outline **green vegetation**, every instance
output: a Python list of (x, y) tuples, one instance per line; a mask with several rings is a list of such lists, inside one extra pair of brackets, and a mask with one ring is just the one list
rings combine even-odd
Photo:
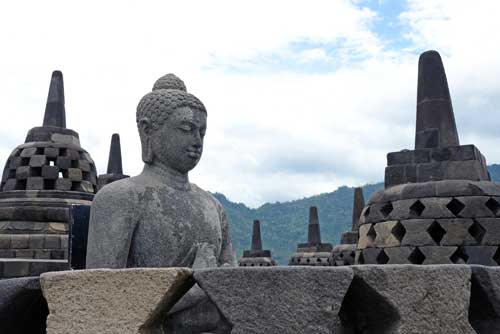
[[(322, 241), (334, 244), (338, 244), (341, 234), (351, 229), (352, 213), (352, 205), (354, 188), (343, 186), (332, 192), (288, 202), (267, 203), (256, 209), (249, 208), (243, 204), (231, 202), (222, 194), (218, 193), (214, 195), (226, 209), (230, 220), (232, 239), (238, 259), (242, 254), (243, 250), (249, 249), (251, 241), (252, 220), (257, 219), (261, 221), (263, 247), (271, 250), (276, 261), (281, 264), (287, 264), (290, 256), (295, 250), (297, 243), (306, 241), (307, 237), (308, 211), (310, 206), (318, 206), (322, 237)], [(382, 182), (363, 186), (366, 201), (372, 193), (383, 188)], [(500, 165), (495, 164), (488, 167), (492, 180), (500, 181)]]

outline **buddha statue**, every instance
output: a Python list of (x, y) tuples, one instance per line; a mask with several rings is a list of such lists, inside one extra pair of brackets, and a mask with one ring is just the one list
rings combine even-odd
[[(207, 122), (207, 112), (202, 102), (193, 95), (188, 93), (182, 80), (169, 73), (154, 84), (153, 91), (145, 95), (138, 104), (136, 117), (141, 143), (144, 168), (140, 175), (116, 181), (105, 186), (97, 193), (92, 205), (89, 227), (86, 268), (172, 267), (184, 267), (201, 268), (236, 264), (229, 234), (227, 216), (221, 204), (210, 194), (189, 181), (188, 174), (198, 163), (202, 154)], [(200, 289), (196, 287), (175, 306), (173, 311), (192, 308), (194, 304), (206, 304)]]

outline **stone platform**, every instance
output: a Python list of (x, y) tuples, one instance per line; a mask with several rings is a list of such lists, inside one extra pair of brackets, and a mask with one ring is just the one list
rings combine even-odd
[(281, 267), (241, 267), (194, 270), (184, 268), (105, 270), (90, 270), (47, 273), (41, 275), (41, 289), (37, 278), (20, 278), (0, 281), (0, 318), (19, 320), (1, 323), (15, 333), (15, 326), (26, 326), (21, 320), (28, 314), (37, 321), (22, 333), (44, 333), (47, 313), (47, 300), (49, 312), (47, 333), (107, 333), (185, 333), (181, 331), (168, 332), (167, 327), (182, 328), (182, 324), (175, 326), (165, 325), (165, 316), (175, 303), (196, 282), (215, 304), (227, 326), (209, 333), (382, 333), (386, 334), (467, 333), (490, 334), (500, 332), (500, 268), (463, 265), (431, 265), (427, 266), (407, 265), (355, 265), (347, 267), (315, 267), (303, 266)]

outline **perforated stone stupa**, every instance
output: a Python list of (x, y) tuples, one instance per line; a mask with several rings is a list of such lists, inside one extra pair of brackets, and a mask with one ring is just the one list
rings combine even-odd
[(38, 275), (42, 272), (68, 268), (68, 234), (71, 217), (69, 208), (73, 205), (89, 206), (97, 189), (97, 178), (95, 165), (88, 152), (81, 148), (78, 133), (66, 128), (65, 107), (63, 77), (61, 71), (55, 71), (52, 75), (44, 117), (43, 126), (33, 128), (28, 132), (25, 143), (15, 148), (6, 162), (0, 187), (0, 278)]
[(369, 200), (361, 215), (356, 260), (357, 264), (452, 264), (461, 263), (497, 266), (500, 262), (500, 253), (498, 247), (500, 243), (500, 184), (491, 182), (484, 157), (474, 145), (460, 145), (445, 72), (440, 55), (433, 50), (422, 54), (419, 60), (415, 149), (388, 153), (385, 174), (385, 189), (374, 194)]
[(239, 266), (275, 266), (276, 262), (272, 259), (271, 250), (263, 250), (261, 237), (260, 224), (260, 220), (254, 220), (253, 225), (251, 250), (245, 250), (242, 257), (238, 262)]
[(321, 266), (328, 266), (330, 261), (332, 246), (330, 243), (322, 243), (321, 240), (320, 228), (317, 207), (311, 206), (309, 213), (308, 238), (308, 242), (298, 244), (297, 251), (290, 257), (289, 265)]

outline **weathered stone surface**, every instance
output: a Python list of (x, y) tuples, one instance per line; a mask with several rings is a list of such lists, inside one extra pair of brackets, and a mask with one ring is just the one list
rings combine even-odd
[(356, 232), (344, 232), (341, 236), (341, 244), (357, 244), (358, 242), (359, 236), (359, 232), (355, 231)]
[(342, 301), (352, 279), (352, 272), (348, 267), (328, 268), (294, 267), (272, 267), (270, 268), (225, 268), (210, 270), (197, 270), (194, 275), (195, 279), (225, 317), (233, 326), (230, 334), (273, 333), (337, 333), (339, 324), (337, 315)]
[(464, 246), (463, 250), (466, 255), (466, 264), (474, 264), (490, 266), (499, 266), (500, 259), (496, 255), (498, 250), (498, 246)]
[(453, 253), (454, 254), (458, 247), (448, 246), (423, 246), (418, 248), (423, 254), (425, 256), (424, 265), (441, 264), (453, 264), (452, 258)]
[(359, 220), (362, 212), (365, 205), (363, 190), (361, 187), (358, 187), (354, 189), (353, 207), (352, 214), (352, 223), (351, 227), (352, 231), (358, 231), (359, 227)]
[(42, 295), (40, 288), (39, 279), (34, 277), (20, 278), (0, 280), (0, 328), (2, 333), (9, 333), (37, 334), (45, 332), (45, 324), (48, 311), (46, 302)]
[(191, 270), (184, 268), (170, 268), (146, 269), (135, 269), (109, 270), (103, 269), (42, 274), (40, 278), (43, 294), (47, 301), (50, 313), (47, 319), (47, 334), (88, 333), (116, 334), (161, 333), (163, 319), (172, 305), (192, 286)]
[(401, 240), (397, 238), (395, 234), (392, 233), (393, 229), (399, 224), (399, 221), (388, 221), (383, 223), (375, 224), (374, 227), (376, 233), (376, 237), (374, 241), (374, 247), (395, 247), (401, 245)]
[(479, 218), (475, 220), (481, 227), (480, 229), (478, 226), (478, 232), (481, 233), (481, 228), (486, 229), (485, 230), (485, 233), (481, 239), (481, 244), (486, 245), (500, 245), (500, 218)]
[(387, 265), (385, 266), (352, 266), (355, 277), (344, 300), (340, 313), (344, 327), (355, 333), (369, 333), (398, 334), (420, 333), (431, 334), (452, 333), (456, 334), (475, 333), (468, 321), (468, 307), (469, 303), (471, 270), (468, 266), (448, 265), (437, 266)]
[(469, 319), (472, 326), (478, 334), (487, 334), (500, 332), (500, 268), (496, 268), (480, 266), (472, 266), (472, 280), (471, 295), (469, 313)]
[(402, 240), (401, 244), (407, 246), (415, 246), (436, 245), (436, 243), (431, 237), (427, 231), (429, 227), (435, 220), (429, 219), (413, 219), (411, 220), (402, 220), (401, 223), (404, 227), (406, 232)]

